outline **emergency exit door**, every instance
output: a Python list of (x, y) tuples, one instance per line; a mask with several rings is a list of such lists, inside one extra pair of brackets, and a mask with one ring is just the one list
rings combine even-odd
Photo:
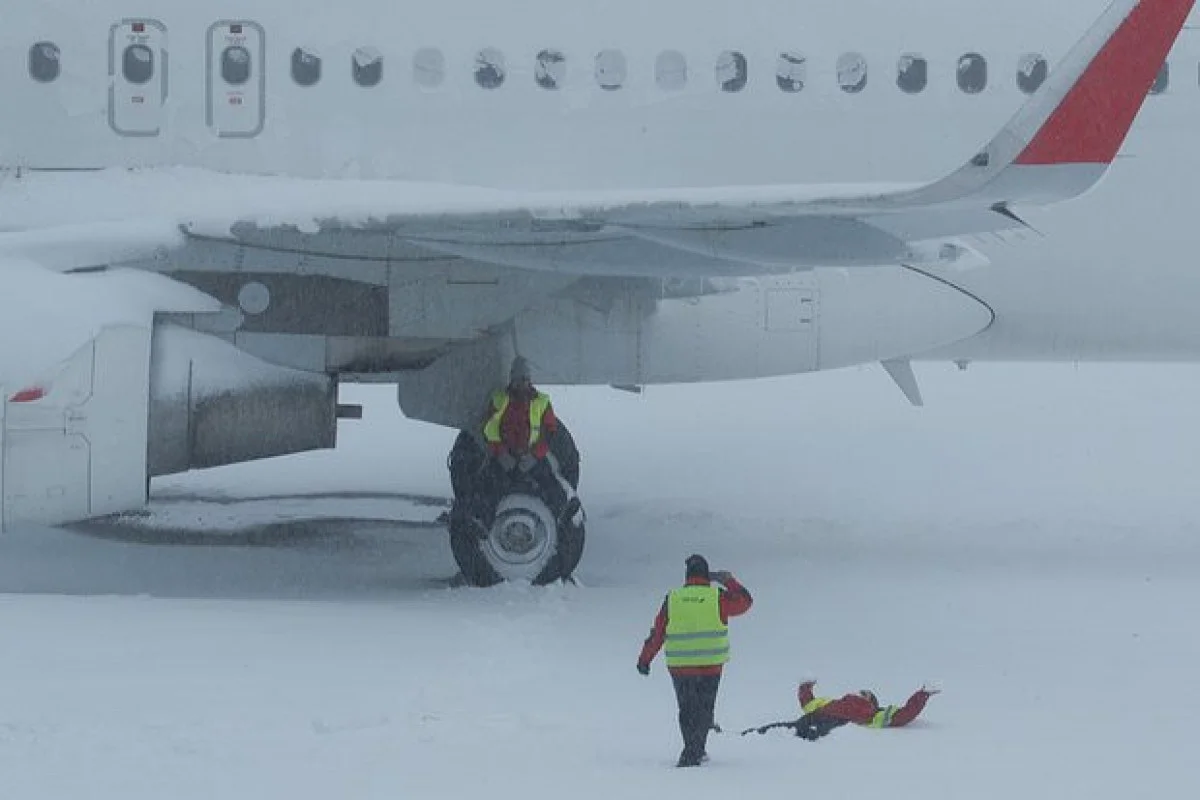
[(207, 39), (207, 91), (206, 114), (208, 127), (218, 136), (225, 138), (253, 138), (262, 132), (265, 122), (266, 80), (265, 61), (265, 33), (257, 23), (245, 21), (221, 21), (210, 27)]
[(111, 129), (123, 136), (153, 137), (160, 134), (164, 121), (169, 79), (168, 64), (167, 29), (161, 22), (148, 19), (121, 21), (110, 28), (109, 59), (110, 88), (109, 97), (109, 117)]

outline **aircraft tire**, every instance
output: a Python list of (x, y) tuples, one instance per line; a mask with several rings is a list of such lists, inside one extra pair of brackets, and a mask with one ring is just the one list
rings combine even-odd
[(495, 520), (486, 533), (478, 529), (478, 525), (462, 515), (450, 515), (450, 544), (455, 560), (466, 582), (474, 586), (486, 587), (505, 581), (527, 580), (536, 585), (544, 585), (569, 578), (581, 560), (585, 541), (584, 525), (567, 522), (556, 524), (553, 515), (542, 500), (532, 495), (518, 493), (505, 496), (497, 508)]

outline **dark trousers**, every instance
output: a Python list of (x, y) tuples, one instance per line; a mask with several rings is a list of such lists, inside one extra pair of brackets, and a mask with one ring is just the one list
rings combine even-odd
[(795, 735), (813, 742), (827, 735), (834, 730), (849, 723), (849, 720), (821, 715), (818, 711), (801, 716), (795, 723)]
[[(474, 479), (468, 494), (465, 488), (461, 494), (455, 487), (456, 497), (464, 498), (470, 514), (480, 518), (486, 527), (492, 524), (492, 515), (503, 496), (512, 490), (514, 485), (526, 477), (517, 470), (506, 474), (496, 461), (492, 460)], [(566, 490), (548, 459), (539, 459), (528, 473), (528, 478), (534, 485), (537, 494), (556, 517), (561, 515), (569, 500)]]
[(705, 754), (707, 737), (714, 720), (714, 711), (721, 675), (672, 675), (679, 711), (679, 723), (684, 745), (681, 761), (691, 761), (698, 762), (701, 756)]
[(530, 475), (539, 487), (540, 495), (556, 518), (562, 514), (569, 499), (565, 490), (548, 458), (538, 460), (534, 467), (530, 471)]

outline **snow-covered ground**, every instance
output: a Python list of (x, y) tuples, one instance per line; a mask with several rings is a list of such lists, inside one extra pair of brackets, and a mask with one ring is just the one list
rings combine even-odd
[[(389, 387), (346, 387), (346, 401), (366, 403), (365, 420), (343, 423), (340, 449), (156, 481), (148, 514), (67, 531), (25, 528), (0, 539), (0, 798), (190, 798), (735, 797), (1068, 798), (1188, 797), (1199, 789), (1194, 752), (1200, 654), (1200, 513), (1198, 505), (1200, 368), (976, 365), (965, 373), (928, 364), (918, 369), (929, 408), (911, 409), (879, 368), (752, 383), (653, 389), (640, 397), (607, 390), (556, 390), (556, 405), (582, 444), (590, 543), (575, 586), (459, 588), (444, 534), (433, 522), (449, 489), (444, 463), (450, 433), (399, 419)], [(777, 736), (714, 735), (711, 763), (698, 771), (671, 768), (679, 748), (672, 695), (661, 659), (644, 679), (633, 666), (662, 594), (681, 579), (683, 558), (695, 550), (741, 577), (755, 594), (756, 607), (733, 624), (734, 653), (717, 709), (726, 732), (795, 716), (794, 685), (808, 675), (831, 694), (867, 687), (896, 702), (926, 680), (943, 687), (919, 722), (901, 731), (842, 729), (816, 744)]]

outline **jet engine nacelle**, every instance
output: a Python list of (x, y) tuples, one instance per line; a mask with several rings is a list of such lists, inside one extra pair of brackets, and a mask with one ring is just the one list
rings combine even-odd
[(0, 519), (3, 527), (20, 522), (58, 524), (135, 509), (146, 504), (148, 477), (333, 446), (336, 434), (336, 385), (331, 378), (267, 364), (214, 337), (164, 325), (149, 327), (125, 325), (107, 328), (73, 354), (51, 378), (30, 387), (4, 390), (0, 411)]
[(151, 362), (147, 475), (158, 476), (323, 448), (335, 446), (337, 417), (336, 382), (328, 376), (272, 365), (243, 352), (220, 339), (185, 329), (162, 326), (155, 335)]

